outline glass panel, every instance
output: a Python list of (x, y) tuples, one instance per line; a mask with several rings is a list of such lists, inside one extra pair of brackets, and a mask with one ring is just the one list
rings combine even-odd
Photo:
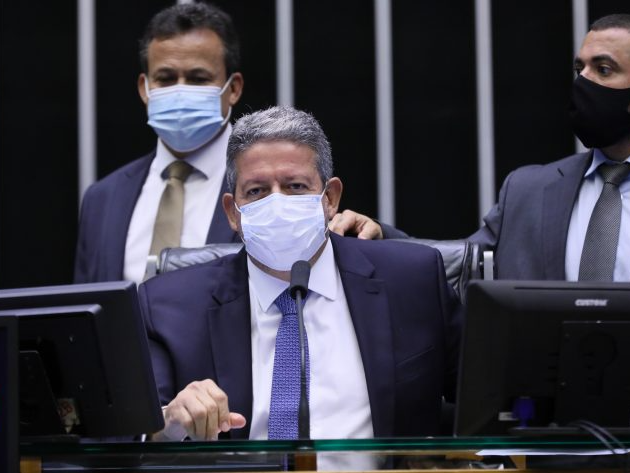
[[(549, 467), (540, 459), (553, 459), (555, 466), (561, 460), (563, 466), (604, 468), (617, 466), (618, 456), (577, 456), (586, 452), (602, 454), (608, 449), (594, 437), (571, 436), (562, 437), (459, 437), (346, 440), (282, 441), (153, 442), (136, 442), (30, 443), (21, 445), (22, 457), (42, 458), (43, 471), (60, 471), (79, 467), (98, 470), (117, 471), (248, 471), (309, 470), (364, 471), (387, 469), (470, 469), (524, 468), (526, 463), (542, 468)], [(619, 438), (618, 447), (630, 447), (630, 435)], [(486, 456), (476, 455), (483, 450)], [(601, 459), (595, 466), (595, 459)]]

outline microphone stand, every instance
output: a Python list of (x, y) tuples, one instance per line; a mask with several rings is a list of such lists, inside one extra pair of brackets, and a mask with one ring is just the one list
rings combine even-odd
[(303, 302), (302, 287), (296, 291), (296, 300), (299, 331), (300, 357), (300, 396), (298, 416), (298, 439), (310, 439), (310, 412), (307, 395), (306, 361), (305, 338), (305, 330), (303, 314)]
[[(305, 261), (296, 261), (291, 268), (291, 280), (289, 292), (296, 302), (299, 332), (300, 360), (300, 397), (298, 411), (298, 440), (310, 440), (310, 411), (308, 403), (307, 391), (308, 389), (306, 371), (306, 333), (304, 324), (303, 307), (303, 301), (307, 294), (308, 288), (308, 281), (310, 274), (310, 264)], [(294, 454), (294, 470), (300, 470), (317, 471), (317, 456), (312, 450), (312, 445), (310, 443), (298, 447), (298, 450), (303, 450)]]

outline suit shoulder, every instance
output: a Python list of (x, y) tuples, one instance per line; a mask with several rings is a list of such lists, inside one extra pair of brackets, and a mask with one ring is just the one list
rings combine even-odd
[(123, 176), (128, 176), (145, 175), (155, 154), (154, 151), (150, 153), (134, 160), (116, 169), (109, 174), (90, 185), (86, 191), (86, 196), (92, 193), (106, 190), (110, 188)]
[(526, 181), (528, 184), (549, 178), (554, 178), (558, 176), (558, 172), (569, 167), (576, 167), (584, 166), (590, 155), (590, 152), (572, 155), (549, 163), (528, 165), (520, 167), (511, 172), (507, 179), (513, 182), (519, 182)]

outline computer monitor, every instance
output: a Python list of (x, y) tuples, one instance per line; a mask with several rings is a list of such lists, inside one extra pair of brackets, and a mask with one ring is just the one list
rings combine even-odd
[(151, 365), (146, 334), (139, 310), (135, 284), (130, 282), (101, 283), (0, 290), (0, 316), (14, 316), (18, 319), (20, 388), (20, 436), (64, 435), (71, 434), (83, 437), (123, 437), (158, 431), (164, 426)]
[(472, 281), (468, 287), (466, 316), (461, 355), (455, 425), (455, 435), (485, 435), (549, 431), (558, 432), (557, 426), (568, 426), (575, 421), (586, 420), (605, 428), (624, 429), (630, 428), (630, 283), (594, 283), (550, 281)]
[(19, 469), (18, 454), (18, 393), (17, 382), (18, 378), (17, 369), (17, 321), (15, 317), (0, 317), (0, 471), (10, 473), (18, 473)]

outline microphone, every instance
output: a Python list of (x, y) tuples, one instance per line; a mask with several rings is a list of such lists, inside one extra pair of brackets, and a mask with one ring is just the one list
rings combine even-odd
[(307, 261), (299, 260), (292, 265), (291, 270), (289, 291), (292, 298), (297, 300), (296, 297), (299, 290), (302, 298), (306, 297), (307, 292), (311, 266)]
[(310, 414), (307, 396), (306, 361), (305, 340), (305, 331), (302, 302), (307, 295), (311, 266), (307, 261), (299, 260), (292, 265), (291, 271), (289, 291), (292, 298), (296, 300), (299, 331), (300, 359), (300, 396), (298, 416), (298, 439), (310, 439)]

